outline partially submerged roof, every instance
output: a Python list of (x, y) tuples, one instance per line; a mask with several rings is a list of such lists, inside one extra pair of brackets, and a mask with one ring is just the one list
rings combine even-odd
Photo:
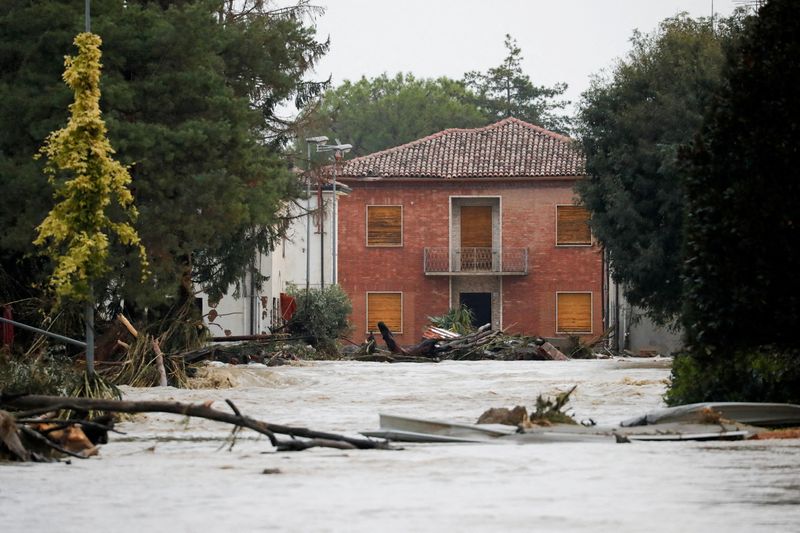
[(560, 176), (580, 176), (584, 174), (585, 160), (581, 149), (572, 139), (512, 117), (482, 128), (466, 129), (449, 129), (403, 145), (344, 162), (337, 172), (337, 177), (426, 178), (458, 179), (463, 178), (514, 178)]

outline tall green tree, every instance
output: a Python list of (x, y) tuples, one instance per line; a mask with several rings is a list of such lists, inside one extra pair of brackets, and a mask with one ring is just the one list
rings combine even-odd
[(477, 107), (469, 102), (470, 98), (463, 85), (457, 81), (442, 77), (437, 79), (418, 79), (410, 74), (397, 74), (393, 79), (384, 74), (370, 79), (363, 77), (355, 82), (346, 81), (336, 88), (328, 90), (316, 107), (310, 108), (304, 124), (304, 132), (314, 136), (323, 134), (353, 145), (353, 154), (357, 156), (364, 155), (412, 141), (447, 128), (472, 127), (488, 124), (487, 120)]
[(578, 184), (577, 190), (590, 213), (593, 232), (602, 243), (608, 255), (614, 279), (621, 284), (629, 301), (642, 308), (659, 323), (674, 323), (680, 313), (683, 299), (682, 271), (683, 259), (682, 251), (685, 196), (681, 184), (682, 172), (676, 158), (679, 147), (690, 142), (702, 123), (703, 117), (720, 85), (720, 74), (723, 61), (723, 45), (735, 31), (736, 20), (720, 21), (713, 29), (709, 20), (680, 15), (664, 20), (653, 34), (633, 33), (631, 52), (615, 65), (609, 76), (596, 78), (583, 98), (579, 115), (579, 129), (587, 159), (587, 178)]
[[(317, 41), (306, 17), (307, 3), (279, 10), (266, 2), (249, 0), (244, 5), (210, 0), (148, 1), (93, 0), (93, 28), (104, 40), (103, 114), (120, 163), (130, 168), (139, 215), (136, 228), (148, 252), (153, 277), (144, 285), (134, 271), (113, 269), (105, 280), (111, 294), (97, 296), (102, 300), (122, 298), (139, 308), (191, 297), (192, 280), (218, 295), (240, 276), (255, 251), (269, 249), (282, 228), (281, 206), (293, 195), (294, 182), (278, 149), (287, 136), (287, 125), (278, 118), (277, 106), (292, 100), (302, 104), (325, 86), (302, 81), (328, 46)], [(30, 256), (35, 227), (48, 211), (49, 195), (40, 162), (32, 158), (48, 133), (62, 123), (71, 94), (58, 82), (61, 59), (69, 50), (72, 38), (83, 26), (83, 3), (69, 0), (0, 0), (0, 181), (11, 209), (0, 210), (0, 261), (5, 271), (28, 277), (48, 270)], [(136, 252), (113, 247), (109, 252), (121, 264), (136, 262)]]
[(797, 206), (800, 201), (800, 100), (796, 97), (800, 78), (800, 4), (792, 0), (769, 0), (746, 24), (740, 38), (735, 40), (726, 52), (722, 87), (696, 141), (680, 155), (687, 165), (686, 190), (687, 199), (684, 327), (689, 341), (689, 352), (673, 362), (671, 385), (665, 400), (672, 404), (712, 401), (752, 401), (800, 403), (800, 355), (794, 330), (800, 322), (800, 248), (800, 223)]
[(800, 221), (798, 207), (800, 200), (800, 99), (797, 94), (800, 83), (800, 3), (784, 0), (770, 0), (750, 22), (741, 37), (729, 51), (724, 71), (725, 82), (700, 136), (686, 155), (690, 163), (686, 184), (687, 195), (686, 252), (687, 258), (685, 324), (692, 343), (702, 348), (701, 352), (724, 358), (731, 349), (756, 347), (768, 344), (793, 350), (798, 357), (796, 364), (800, 372), (800, 362), (795, 329), (800, 322)]
[(569, 130), (570, 122), (563, 112), (568, 101), (555, 99), (562, 96), (568, 87), (564, 82), (551, 87), (534, 85), (530, 78), (522, 69), (522, 52), (514, 38), (507, 34), (504, 43), (508, 54), (500, 65), (489, 69), (485, 72), (472, 71), (465, 74), (464, 83), (471, 92), (474, 101), (491, 123), (510, 116), (565, 134)]

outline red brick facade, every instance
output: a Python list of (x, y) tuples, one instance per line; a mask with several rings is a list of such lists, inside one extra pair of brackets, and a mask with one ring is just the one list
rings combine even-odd
[[(355, 340), (366, 334), (366, 300), (368, 291), (403, 292), (403, 332), (397, 336), (399, 342), (409, 344), (418, 342), (430, 316), (446, 313), (451, 303), (451, 276), (426, 275), (423, 265), (424, 247), (449, 247), (451, 227), (450, 219), (451, 197), (499, 197), (502, 248), (526, 248), (528, 252), (528, 274), (502, 276), (500, 283), (501, 327), (508, 331), (552, 337), (556, 336), (556, 294), (560, 291), (592, 292), (592, 336), (602, 332), (602, 255), (599, 246), (556, 246), (556, 204), (574, 204), (574, 179), (555, 179), (534, 178), (523, 180), (449, 180), (445, 182), (430, 180), (379, 180), (343, 179), (352, 189), (352, 194), (339, 200), (339, 282), (352, 300)], [(366, 209), (367, 205), (403, 205), (403, 247), (366, 247)]]
[[(583, 293), (562, 295), (562, 329), (590, 336), (603, 332), (603, 261), (600, 247), (586, 242), (588, 234), (564, 216), (564, 231), (571, 227), (570, 241), (586, 245), (557, 246), (557, 206), (575, 204), (574, 184), (584, 173), (584, 155), (570, 139), (511, 117), (483, 128), (447, 130), (408, 144), (345, 162), (337, 174), (352, 189), (352, 194), (339, 200), (338, 231), (338, 281), (351, 298), (356, 340), (367, 333), (367, 301), (369, 292), (402, 293), (402, 332), (396, 333), (399, 343), (418, 343), (429, 316), (443, 314), (466, 298), (477, 298), (494, 328), (546, 337), (563, 336), (556, 324), (558, 293)], [(367, 246), (367, 206), (402, 206), (402, 245), (397, 246), (397, 209), (374, 208), (373, 240), (381, 246)], [(396, 320), (396, 295), (371, 296), (375, 308)]]

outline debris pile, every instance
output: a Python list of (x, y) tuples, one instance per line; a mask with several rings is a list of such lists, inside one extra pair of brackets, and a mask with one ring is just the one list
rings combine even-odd
[(417, 346), (401, 347), (395, 340), (391, 331), (383, 322), (379, 322), (378, 327), (387, 347), (386, 351), (374, 348), (374, 343), (369, 341), (362, 346), (362, 351), (355, 358), (360, 360), (396, 362), (426, 362), (444, 360), (566, 360), (570, 359), (551, 343), (539, 337), (507, 334), (501, 330), (491, 330), (488, 324), (469, 334), (461, 335), (434, 327), (429, 328), (423, 335), (424, 339)]
[[(191, 404), (168, 401), (130, 401), (20, 394), (5, 394), (0, 391), (0, 457), (20, 461), (48, 461), (61, 455), (84, 459), (97, 454), (97, 444), (107, 443), (107, 433), (113, 430), (113, 415), (119, 413), (142, 413), (155, 412), (179, 414), (188, 417), (199, 417), (232, 425), (231, 440), (233, 444), (240, 429), (246, 428), (266, 436), (277, 451), (299, 451), (315, 447), (343, 449), (389, 449), (387, 441), (352, 437), (304, 428), (269, 423), (243, 415), (232, 401), (224, 400), (232, 412), (214, 409), (210, 400), (203, 403)], [(72, 413), (104, 412), (102, 416), (92, 420), (61, 417), (56, 413)], [(47, 453), (38, 451), (42, 446)], [(289, 439), (278, 438), (285, 434)]]
[(574, 418), (565, 411), (565, 407), (571, 395), (575, 391), (576, 385), (567, 391), (557, 394), (555, 398), (544, 397), (541, 395), (537, 396), (535, 408), (530, 414), (526, 407), (518, 405), (511, 409), (505, 408), (491, 408), (482, 413), (475, 424), (498, 424), (515, 426), (521, 430), (529, 429), (535, 426), (550, 426), (554, 424), (577, 424)]

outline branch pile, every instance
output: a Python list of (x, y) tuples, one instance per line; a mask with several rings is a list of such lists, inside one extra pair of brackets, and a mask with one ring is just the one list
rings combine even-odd
[(378, 327), (390, 354), (389, 359), (397, 357), (398, 362), (410, 357), (442, 360), (446, 359), (453, 360), (563, 360), (570, 359), (550, 343), (541, 338), (507, 334), (501, 330), (490, 330), (488, 324), (471, 333), (454, 338), (440, 339), (427, 338), (417, 345), (406, 347), (400, 346), (395, 340), (390, 330), (383, 322), (378, 322)]

